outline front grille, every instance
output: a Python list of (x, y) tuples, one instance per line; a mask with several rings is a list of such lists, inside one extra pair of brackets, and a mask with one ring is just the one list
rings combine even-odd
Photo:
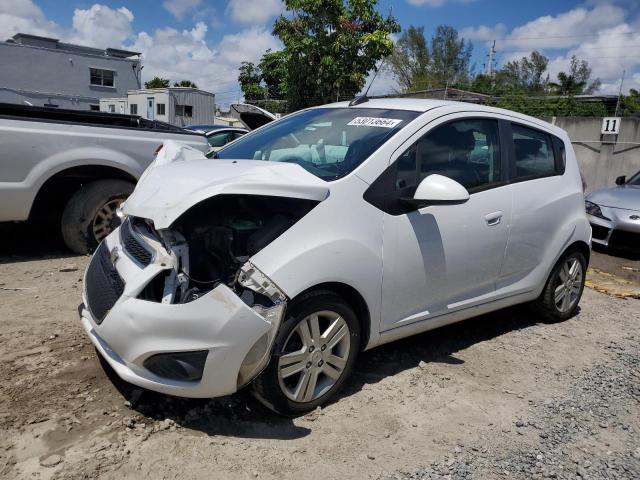
[(609, 229), (606, 227), (598, 225), (592, 224), (591, 223), (592, 233), (592, 237), (597, 240), (602, 240), (606, 239), (606, 238), (609, 233)]
[(98, 247), (89, 265), (86, 276), (86, 292), (88, 307), (97, 324), (101, 324), (104, 319), (110, 310), (123, 293), (124, 287), (124, 283), (112, 263), (110, 257), (110, 253), (104, 241)]
[(121, 240), (125, 253), (142, 266), (145, 267), (151, 263), (152, 259), (152, 254), (142, 243), (142, 242), (132, 230), (133, 228), (132, 222), (128, 219), (121, 225), (120, 232)]
[(640, 251), (640, 234), (624, 231), (618, 230), (614, 230), (609, 241), (609, 246), (616, 248), (635, 250)]

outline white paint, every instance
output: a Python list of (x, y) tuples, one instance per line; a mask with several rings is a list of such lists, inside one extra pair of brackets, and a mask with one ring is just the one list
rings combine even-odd
[[(579, 240), (589, 244), (591, 231), (584, 209), (584, 199), (575, 154), (565, 131), (544, 122), (514, 112), (468, 104), (430, 100), (382, 99), (351, 107), (345, 102), (322, 108), (397, 108), (424, 112), (393, 136), (349, 175), (327, 183), (297, 165), (253, 160), (177, 159), (186, 153), (179, 148), (168, 148), (162, 163), (149, 170), (123, 208), (127, 214), (153, 219), (156, 228), (168, 228), (179, 216), (204, 199), (225, 193), (281, 196), (316, 200), (320, 203), (282, 235), (248, 260), (290, 299), (319, 284), (336, 282), (350, 286), (362, 296), (368, 309), (370, 335), (367, 348), (538, 297), (554, 265), (567, 246)], [(99, 327), (84, 312), (85, 326), (95, 343), (98, 336), (122, 359), (109, 361), (125, 380), (147, 388), (184, 396), (213, 396), (230, 394), (244, 355), (266, 330), (262, 318), (240, 301), (229, 288), (219, 287), (191, 304), (165, 305), (135, 300), (135, 296), (161, 268), (158, 260), (142, 270), (127, 260), (119, 260), (117, 267), (126, 284), (124, 299), (117, 303)], [(456, 205), (434, 205), (407, 213), (387, 214), (362, 198), (370, 185), (423, 134), (443, 123), (467, 117), (509, 120), (556, 135), (566, 144), (566, 167), (563, 175), (505, 184), (470, 194), (449, 179), (436, 176), (424, 185), (430, 196), (467, 201)], [(141, 365), (141, 359), (158, 352), (203, 349), (211, 351), (202, 381), (194, 385), (178, 385), (152, 377)], [(120, 243), (116, 232), (108, 238), (108, 247)]]

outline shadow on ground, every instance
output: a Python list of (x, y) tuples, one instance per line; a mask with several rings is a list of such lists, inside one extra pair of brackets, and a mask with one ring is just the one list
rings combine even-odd
[(48, 227), (43, 223), (25, 222), (23, 223), (0, 223), (0, 264), (54, 258), (62, 258), (74, 256), (72, 252), (67, 249), (62, 240), (61, 233), (54, 228)]
[[(421, 362), (460, 365), (465, 362), (456, 357), (456, 353), (473, 345), (514, 331), (529, 328), (542, 320), (530, 308), (514, 307), (478, 317), (456, 324), (387, 344), (360, 355), (353, 373), (346, 383), (346, 387), (336, 397), (333, 402), (354, 394), (361, 390), (364, 385), (376, 383), (386, 378), (415, 367)], [(132, 408), (143, 416), (159, 420), (170, 419), (185, 428), (203, 432), (209, 435), (220, 435), (244, 438), (294, 439), (303, 437), (312, 432), (309, 428), (296, 426), (291, 418), (286, 418), (275, 414), (263, 406), (245, 389), (232, 396), (214, 399), (187, 399), (174, 397), (140, 389), (121, 380), (103, 360), (102, 366), (120, 393), (132, 403)]]

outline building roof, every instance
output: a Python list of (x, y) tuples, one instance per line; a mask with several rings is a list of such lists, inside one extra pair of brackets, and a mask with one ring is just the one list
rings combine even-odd
[(130, 90), (127, 93), (128, 95), (135, 94), (165, 93), (170, 91), (174, 91), (185, 92), (190, 91), (194, 93), (199, 93), (207, 95), (215, 95), (215, 93), (206, 91), (200, 89), (189, 87), (163, 87), (161, 88), (140, 89)]
[(139, 56), (140, 52), (136, 52), (113, 48), (101, 49), (80, 45), (60, 42), (59, 39), (34, 35), (23, 33), (17, 33), (6, 42), (29, 47), (43, 48), (83, 54), (88, 54), (118, 58), (129, 58), (133, 56)]

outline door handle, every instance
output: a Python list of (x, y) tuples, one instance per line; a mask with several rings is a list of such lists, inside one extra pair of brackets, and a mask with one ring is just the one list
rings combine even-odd
[(497, 211), (488, 214), (485, 216), (485, 220), (488, 226), (495, 226), (499, 224), (500, 224), (503, 215), (503, 211)]

